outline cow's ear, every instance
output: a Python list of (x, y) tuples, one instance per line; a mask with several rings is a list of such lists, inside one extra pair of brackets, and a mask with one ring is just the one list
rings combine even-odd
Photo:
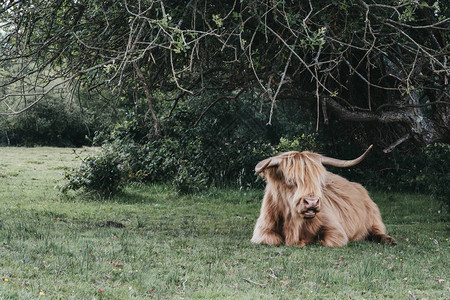
[(281, 158), (277, 157), (271, 157), (260, 162), (256, 165), (255, 170), (256, 173), (260, 173), (264, 171), (267, 168), (278, 167), (278, 164), (279, 166), (281, 162)]

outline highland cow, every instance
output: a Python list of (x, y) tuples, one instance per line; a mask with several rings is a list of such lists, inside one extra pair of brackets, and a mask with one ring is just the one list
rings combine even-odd
[(324, 166), (348, 167), (353, 166), (361, 162), (370, 150), (372, 146), (359, 158), (352, 160), (340, 160), (309, 152), (288, 152), (264, 160), (257, 164), (255, 171), (264, 177), (266, 181), (265, 195), (263, 199), (260, 215), (256, 223), (252, 239), (253, 243), (272, 245), (278, 245), (282, 244), (302, 246), (319, 240), (322, 245), (329, 247), (338, 247), (346, 245), (350, 241), (369, 239), (388, 244), (396, 244), (395, 240), (386, 234), (386, 229), (382, 221), (378, 207), (370, 198), (366, 189), (359, 184), (347, 180), (342, 177), (327, 171)]

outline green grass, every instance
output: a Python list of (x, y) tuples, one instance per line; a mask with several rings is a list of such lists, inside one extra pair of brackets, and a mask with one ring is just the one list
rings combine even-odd
[[(250, 244), (254, 224), (259, 212), (263, 190), (240, 191), (236, 189), (212, 189), (200, 195), (178, 196), (168, 185), (129, 186), (123, 195), (110, 200), (96, 201), (75, 195), (62, 199), (54, 187), (62, 182), (64, 170), (79, 163), (71, 149), (51, 148), (0, 148), (0, 279), (0, 299), (125, 299), (170, 298), (201, 299), (210, 298), (251, 299), (293, 299), (297, 298), (318, 299), (448, 299), (450, 294), (449, 276), (449, 213), (440, 210), (440, 205), (425, 195), (373, 192), (372, 196), (380, 208), (389, 233), (400, 243), (396, 246), (387, 246), (365, 241), (350, 243), (347, 247), (334, 249), (313, 245), (302, 248), (290, 247), (272, 247)], [(125, 229), (98, 225), (107, 221), (121, 222)], [(81, 157), (94, 150), (83, 148)]]

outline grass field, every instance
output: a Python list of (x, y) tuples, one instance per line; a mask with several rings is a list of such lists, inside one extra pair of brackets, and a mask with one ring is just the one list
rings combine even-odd
[[(0, 299), (135, 299), (158, 298), (201, 299), (210, 298), (245, 299), (387, 299), (450, 299), (449, 271), (450, 267), (449, 233), (450, 225), (448, 212), (440, 211), (440, 205), (424, 195), (372, 192), (373, 199), (379, 206), (389, 232), (398, 242), (398, 246), (387, 246), (365, 241), (350, 243), (347, 247), (334, 249), (313, 245), (302, 248), (290, 247), (271, 247), (250, 244), (250, 240), (254, 224), (259, 212), (263, 190), (240, 191), (236, 189), (212, 189), (200, 195), (178, 196), (170, 187), (161, 185), (131, 186), (125, 190), (125, 194), (110, 200), (96, 201), (77, 196), (61, 198), (55, 186), (62, 182), (64, 169), (79, 163), (71, 149), (51, 148), (0, 148)], [(82, 157), (93, 149), (77, 149)]]

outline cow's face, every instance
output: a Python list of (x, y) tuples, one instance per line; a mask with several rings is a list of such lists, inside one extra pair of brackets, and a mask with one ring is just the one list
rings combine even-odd
[(321, 207), (322, 188), (326, 171), (320, 161), (320, 156), (316, 154), (305, 152), (301, 153), (297, 152), (288, 152), (261, 162), (260, 166), (266, 165), (263, 176), (276, 187), (277, 193), (281, 198), (284, 198), (283, 202), (288, 205), (291, 213), (301, 218), (310, 219), (315, 218), (320, 211)]
[[(291, 211), (296, 215), (302, 218), (307, 219), (314, 219), (321, 209), (321, 199), (322, 195), (321, 191), (313, 191), (310, 189), (305, 189), (305, 185), (301, 183), (297, 183), (291, 186), (291, 193), (287, 193), (289, 202), (291, 207)], [(286, 185), (290, 185), (287, 182)]]

